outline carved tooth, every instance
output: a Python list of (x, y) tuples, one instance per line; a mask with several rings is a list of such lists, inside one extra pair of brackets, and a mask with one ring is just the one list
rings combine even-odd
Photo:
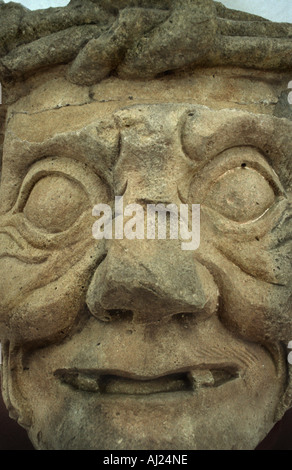
[(199, 388), (206, 387), (210, 387), (214, 385), (214, 379), (213, 375), (210, 370), (194, 370), (189, 373), (189, 378), (192, 384), (194, 390), (201, 389)]
[(76, 384), (78, 389), (92, 392), (99, 392), (99, 384), (97, 379), (96, 378), (80, 374), (79, 374), (76, 380)]
[(76, 370), (59, 370), (55, 372), (55, 376), (57, 376), (61, 382), (65, 383), (77, 389), (92, 392), (98, 392), (100, 391), (98, 378), (85, 373), (79, 372)]

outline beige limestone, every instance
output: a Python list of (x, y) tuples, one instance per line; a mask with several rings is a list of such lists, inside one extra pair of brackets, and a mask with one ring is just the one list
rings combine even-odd
[[(2, 393), (11, 416), (25, 428), (36, 449), (254, 449), (291, 405), (291, 377), (287, 346), (292, 337), (291, 302), (291, 172), (292, 124), (286, 113), (286, 103), (278, 100), (291, 78), (291, 65), (285, 53), (272, 64), (275, 50), (266, 64), (262, 56), (258, 67), (246, 68), (240, 59), (219, 60), (223, 49), (209, 51), (209, 68), (193, 52), (186, 68), (175, 62), (173, 74), (157, 75), (144, 57), (144, 71), (133, 77), (133, 62), (142, 60), (133, 44), (137, 30), (126, 47), (132, 47), (113, 74), (105, 57), (106, 78), (97, 74), (97, 62), (92, 62), (90, 83), (84, 83), (87, 59), (97, 42), (90, 43), (76, 59), (70, 55), (69, 65), (53, 62), (43, 71), (36, 62), (32, 69), (15, 67), (23, 61), (22, 49), (33, 40), (26, 25), (22, 45), (6, 44), (4, 65), (15, 64), (12, 75), (3, 74), (7, 107), (0, 200), (0, 334), (3, 350)], [(200, 247), (194, 251), (181, 250), (181, 240), (116, 239), (96, 240), (92, 235), (94, 205), (102, 202), (113, 206), (114, 197), (123, 195), (125, 204), (201, 204)], [(278, 26), (250, 16), (243, 16), (206, 1), (214, 16), (205, 33), (208, 40), (217, 15), (225, 16), (224, 31), (257, 30), (261, 21), (262, 53), (268, 40), (283, 51), (292, 25)], [(140, 17), (164, 26), (150, 34), (162, 37), (173, 17), (179, 22), (184, 8), (173, 9), (172, 2), (152, 2), (158, 10), (142, 12), (151, 2), (128, 14), (125, 1), (116, 20), (117, 36), (122, 32), (121, 22)], [(48, 23), (39, 23), (33, 47), (40, 38), (49, 45), (57, 16), (64, 29), (87, 22), (87, 6), (76, 20), (76, 0), (65, 10), (47, 12)], [(41, 19), (27, 12), (18, 20), (27, 25)], [(193, 13), (204, 14), (203, 2), (188, 2)], [(110, 29), (108, 51), (117, 59), (111, 48), (114, 29)], [(94, 41), (106, 40), (104, 31)], [(63, 12), (71, 12), (64, 25)], [(20, 5), (10, 11), (22, 12)]]

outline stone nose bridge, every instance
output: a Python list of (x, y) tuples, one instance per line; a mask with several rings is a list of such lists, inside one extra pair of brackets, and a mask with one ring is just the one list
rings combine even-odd
[[(107, 320), (115, 317), (117, 312), (125, 318), (130, 317), (143, 322), (155, 322), (183, 313), (190, 313), (202, 318), (210, 315), (217, 311), (218, 292), (217, 287), (209, 271), (197, 260), (195, 252), (182, 250), (180, 239), (146, 239), (130, 239), (122, 237), (107, 240), (107, 256), (95, 271), (87, 295), (87, 305), (92, 314), (100, 320)], [(121, 142), (120, 157), (115, 169), (115, 179), (117, 183), (116, 195), (122, 187), (124, 204), (140, 204), (145, 208), (149, 204), (175, 204), (179, 207), (178, 185), (181, 180), (186, 186), (186, 178), (190, 172), (189, 163), (182, 153), (180, 135), (183, 116), (189, 110), (184, 106), (161, 106), (136, 106), (120, 111), (117, 116), (121, 133)]]
[(193, 252), (182, 251), (178, 240), (107, 240), (107, 256), (95, 271), (88, 290), (86, 299), (89, 310), (96, 318), (106, 321), (114, 319), (117, 313), (126, 320), (130, 318), (137, 322), (154, 323), (178, 314), (186, 313), (193, 314), (200, 318), (206, 318), (216, 312), (218, 300), (218, 290), (213, 278), (205, 266), (197, 261)]
[(127, 186), (128, 202), (134, 202), (138, 199), (175, 202), (177, 195), (177, 188), (181, 180), (185, 183), (190, 174), (191, 161), (185, 156), (182, 147), (182, 128), (185, 121), (185, 117), (190, 110), (188, 105), (179, 105), (161, 104), (159, 105), (136, 105), (116, 112), (115, 117), (116, 124), (120, 131), (120, 154), (114, 169), (115, 192), (120, 195)]

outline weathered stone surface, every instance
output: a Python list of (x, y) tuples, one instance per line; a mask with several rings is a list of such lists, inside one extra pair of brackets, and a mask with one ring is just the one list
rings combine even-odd
[(121, 78), (151, 78), (163, 73), (190, 66), (230, 65), (264, 69), (283, 69), (292, 68), (291, 48), (292, 26), (288, 24), (275, 24), (256, 16), (229, 10), (219, 3), (212, 0), (176, 0), (164, 2), (152, 0), (125, 2), (85, 0), (81, 2), (71, 2), (67, 7), (32, 12), (16, 4), (0, 4), (0, 18), (2, 45), (0, 52), (0, 74), (7, 82), (32, 73), (47, 66), (65, 63), (71, 63), (68, 73), (70, 80), (81, 85), (93, 85), (115, 71)]
[[(17, 5), (0, 5), (6, 17), (6, 37), (0, 67), (5, 102), (0, 119), (5, 134), (0, 199), (0, 336), (3, 350), (2, 391), (9, 413), (26, 429), (36, 449), (254, 449), (292, 404), (291, 375), (287, 346), (292, 337), (291, 294), (291, 173), (292, 124), (286, 88), (291, 78), (291, 25), (277, 25), (252, 15), (228, 10), (215, 1), (73, 1), (68, 7), (33, 13)], [(147, 239), (147, 219), (142, 220), (143, 238), (133, 222), (134, 209), (124, 213), (123, 228), (132, 223), (132, 237), (93, 238), (93, 207), (101, 203), (115, 209), (115, 230), (119, 213), (115, 198), (123, 196), (123, 205), (138, 204), (142, 211), (152, 204), (188, 205), (190, 216), (192, 204), (200, 205), (200, 245), (193, 250), (182, 250), (183, 232), (176, 238)], [(20, 24), (24, 31), (21, 42), (18, 36)], [(167, 228), (171, 234), (170, 213)]]

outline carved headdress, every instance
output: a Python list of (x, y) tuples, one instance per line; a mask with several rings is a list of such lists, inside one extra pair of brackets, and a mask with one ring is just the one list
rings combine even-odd
[[(113, 73), (122, 78), (151, 78), (180, 69), (190, 69), (200, 66), (208, 67), (222, 65), (271, 70), (292, 70), (292, 24), (275, 23), (247, 13), (228, 9), (220, 3), (208, 0), (72, 0), (67, 7), (32, 11), (17, 3), (0, 1), (0, 81), (3, 85), (4, 104), (7, 100), (5, 90), (9, 84), (32, 75), (51, 66), (68, 64), (68, 79), (79, 85), (93, 85)], [(5, 116), (5, 107), (1, 106), (0, 115), (0, 155), (3, 139), (3, 124)], [(283, 115), (287, 114), (287, 101)]]
[(42, 68), (59, 64), (69, 64), (68, 75), (72, 82), (82, 85), (93, 85), (113, 72), (123, 78), (155, 77), (160, 74), (188, 67), (228, 65), (266, 69), (292, 69), (292, 24), (274, 23), (257, 16), (225, 8), (221, 3), (209, 0), (72, 0), (67, 7), (31, 11), (16, 3), (0, 4), (0, 80), (6, 82), (30, 75)]

